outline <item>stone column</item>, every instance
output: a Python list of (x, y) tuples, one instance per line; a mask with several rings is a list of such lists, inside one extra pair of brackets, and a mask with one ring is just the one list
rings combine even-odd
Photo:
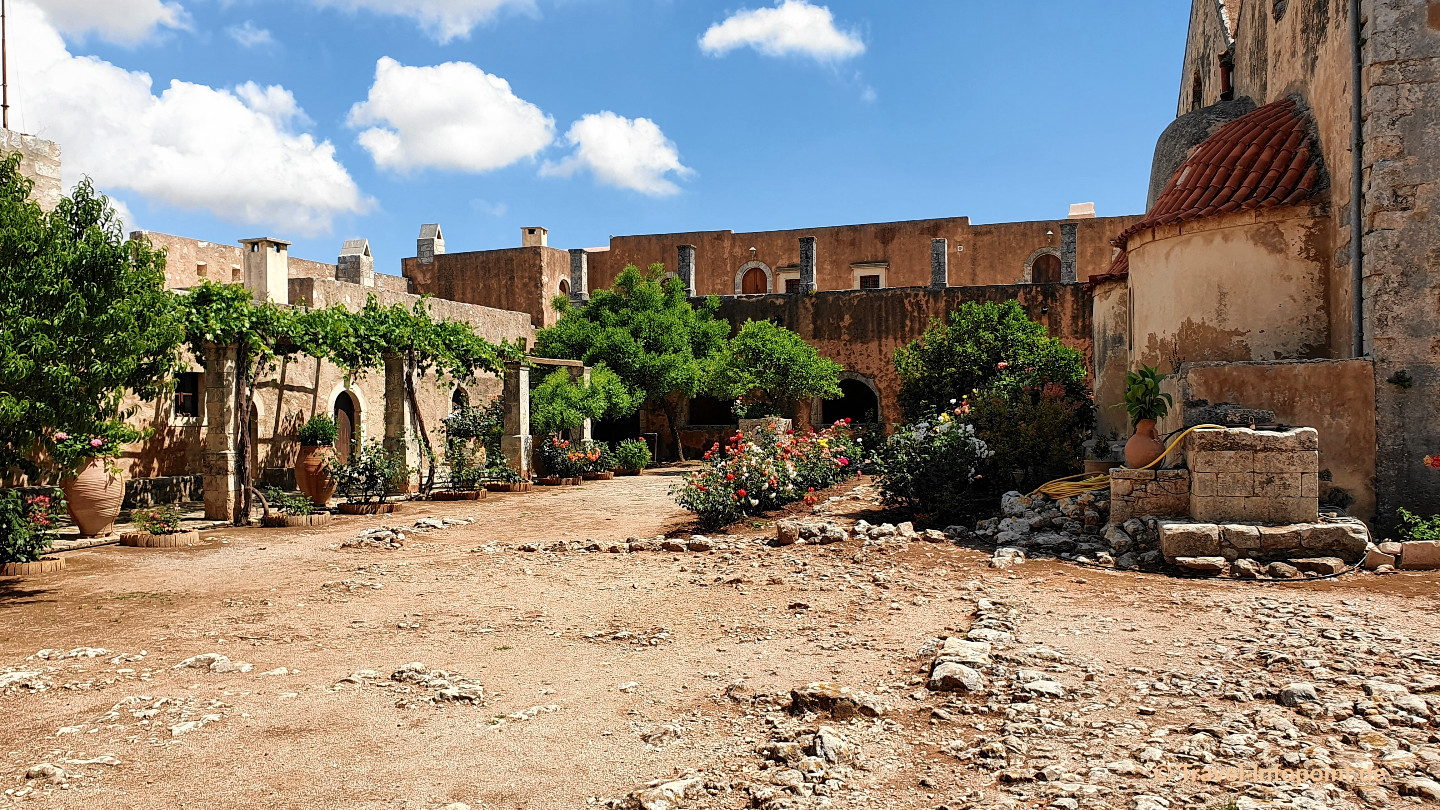
[(231, 520), (244, 492), (238, 469), (239, 421), (235, 406), (238, 375), (235, 346), (206, 344), (204, 348), (205, 382), (205, 404), (207, 420), (202, 466), (205, 515), (208, 520)]
[(411, 412), (406, 391), (406, 359), (400, 354), (388, 354), (384, 356), (385, 375), (384, 404), (384, 433), (383, 446), (387, 451), (403, 453), (406, 464), (414, 470), (419, 464), (418, 452), (408, 440), (408, 428)]
[(816, 238), (812, 236), (799, 237), (800, 251), (800, 268), (799, 291), (803, 294), (813, 293), (817, 288), (816, 283)]
[(679, 245), (678, 250), (677, 274), (684, 285), (688, 295), (692, 297), (697, 297), (697, 288), (695, 274), (695, 263), (696, 247), (692, 245)]
[(570, 297), (572, 304), (582, 304), (589, 300), (588, 285), (588, 253), (583, 249), (570, 249), (569, 253), (570, 257)]
[(1061, 222), (1062, 238), (1062, 260), (1061, 283), (1075, 283), (1077, 279), (1077, 262), (1078, 222)]
[(519, 361), (506, 361), (503, 389), (504, 417), (504, 434), (502, 438), (502, 452), (510, 468), (528, 480), (531, 473), (531, 456), (532, 448), (529, 409), (530, 401), (529, 368)]
[(948, 240), (943, 238), (936, 238), (932, 240), (931, 253), (931, 289), (943, 289), (949, 287), (948, 274)]

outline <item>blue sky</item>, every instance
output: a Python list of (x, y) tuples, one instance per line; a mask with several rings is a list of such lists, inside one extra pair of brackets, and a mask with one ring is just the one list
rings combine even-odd
[(1178, 0), (889, 0), (210, 0), (14, 0), (11, 31), (12, 127), (62, 141), (70, 183), (83, 172), (123, 204), (138, 227), (227, 242), (265, 232), (295, 241), (294, 255), (332, 261), (343, 238), (368, 237), (382, 272), (397, 273), (423, 222), (441, 222), (450, 251), (516, 246), (521, 225), (546, 225), (554, 247), (604, 246), (609, 235), (706, 229), (758, 230), (961, 215), (983, 222), (1063, 217), (1071, 202), (1094, 201), (1101, 216), (1142, 211), (1154, 140), (1174, 115), (1189, 4)]

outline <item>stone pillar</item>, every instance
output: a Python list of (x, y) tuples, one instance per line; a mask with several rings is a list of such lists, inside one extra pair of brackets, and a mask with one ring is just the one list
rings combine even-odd
[(504, 434), (502, 438), (502, 452), (510, 468), (528, 480), (531, 474), (531, 456), (532, 448), (529, 411), (530, 399), (529, 368), (519, 361), (506, 361), (503, 388), (504, 418)]
[(1062, 234), (1062, 266), (1060, 283), (1075, 283), (1077, 279), (1077, 264), (1078, 222), (1062, 222), (1061, 226)]
[(690, 297), (697, 297), (697, 291), (695, 273), (695, 263), (696, 247), (692, 245), (679, 245), (678, 254), (677, 274)]
[(569, 253), (570, 257), (570, 301), (575, 304), (581, 304), (589, 299), (588, 286), (588, 253), (583, 249), (570, 249)]
[(943, 289), (949, 286), (948, 275), (948, 240), (943, 238), (936, 238), (932, 240), (931, 253), (931, 289)]
[(236, 348), (232, 345), (206, 344), (204, 348), (206, 428), (202, 466), (205, 515), (208, 520), (231, 520), (244, 492), (238, 469), (239, 416), (235, 408), (237, 377)]
[[(584, 366), (571, 366), (566, 368), (575, 384), (589, 387), (591, 378), (591, 368)], [(571, 441), (589, 441), (593, 439), (593, 427), (591, 419), (586, 419), (581, 427), (577, 431), (572, 431)]]
[(812, 236), (799, 237), (800, 251), (800, 270), (799, 291), (803, 294), (813, 293), (817, 288), (816, 283), (816, 238)]
[(400, 354), (387, 354), (384, 358), (385, 385), (384, 394), (384, 434), (383, 445), (386, 451), (403, 453), (406, 465), (413, 469), (417, 468), (419, 460), (417, 450), (407, 438), (411, 412), (406, 391), (406, 359)]

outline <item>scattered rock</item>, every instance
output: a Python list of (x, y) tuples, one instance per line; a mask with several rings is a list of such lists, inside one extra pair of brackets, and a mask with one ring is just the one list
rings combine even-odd
[(254, 668), (250, 663), (242, 662), (232, 662), (227, 656), (217, 653), (205, 653), (187, 659), (174, 666), (173, 669), (193, 668), (206, 670), (213, 673), (249, 673)]

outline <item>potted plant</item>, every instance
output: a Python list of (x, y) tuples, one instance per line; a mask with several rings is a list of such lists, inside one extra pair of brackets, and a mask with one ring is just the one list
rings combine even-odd
[(1097, 433), (1093, 445), (1084, 461), (1085, 473), (1095, 475), (1106, 474), (1115, 464), (1113, 458), (1114, 448), (1112, 442), (1113, 436), (1108, 437)]
[(485, 488), (492, 492), (528, 492), (531, 488), (531, 482), (526, 479), (503, 462), (499, 462), (485, 471)]
[(556, 486), (579, 481), (583, 471), (580, 463), (581, 453), (570, 441), (552, 434), (541, 441), (539, 455), (547, 474), (536, 478), (536, 484), (543, 486)]
[(1124, 450), (1126, 466), (1133, 469), (1144, 468), (1160, 458), (1165, 449), (1156, 432), (1156, 422), (1166, 416), (1173, 403), (1172, 396), (1160, 390), (1161, 384), (1168, 375), (1161, 374), (1155, 367), (1142, 367), (1139, 371), (1127, 372), (1126, 383), (1125, 406), (1136, 431), (1127, 442)]
[(52, 435), (54, 459), (61, 469), (69, 472), (61, 483), (70, 516), (84, 538), (107, 536), (113, 533), (115, 522), (119, 515), (125, 492), (123, 474), (114, 461), (122, 452), (124, 444), (141, 438), (142, 434), (117, 420), (96, 425), (90, 432), (72, 434), (59, 430)]
[(314, 506), (325, 508), (334, 496), (336, 486), (335, 478), (330, 474), (330, 463), (334, 456), (334, 447), (338, 434), (337, 424), (328, 414), (314, 414), (298, 431), (300, 447), (295, 467), (296, 487), (310, 499)]
[(651, 459), (651, 454), (648, 443), (641, 439), (625, 440), (619, 444), (615, 452), (615, 460), (617, 467), (617, 474), (629, 476), (638, 475), (641, 470), (649, 466)]
[[(329, 512), (316, 512), (313, 500), (304, 494), (293, 494), (274, 487), (266, 487), (262, 500), (266, 507), (266, 512), (262, 519), (262, 527), (307, 527), (325, 525), (330, 522), (331, 516)], [(272, 508), (277, 513), (271, 514)], [(328, 468), (325, 475), (329, 477)]]
[(198, 531), (184, 531), (182, 525), (182, 516), (178, 508), (172, 505), (161, 505), (148, 508), (132, 510), (131, 521), (138, 531), (128, 532), (121, 535), (121, 545), (130, 547), (151, 548), (167, 548), (187, 546), (197, 543), (199, 539)]
[(336, 491), (347, 500), (337, 507), (342, 514), (381, 514), (394, 512), (394, 504), (386, 502), (386, 496), (410, 475), (411, 471), (401, 452), (386, 450), (378, 440), (373, 440), (354, 454), (348, 463), (331, 462), (330, 471), (336, 482)]
[(64, 569), (64, 558), (43, 556), (53, 545), (55, 529), (60, 515), (65, 511), (65, 499), (59, 491), (42, 492), (26, 494), (17, 489), (0, 490), (0, 576), (22, 576), (56, 572)]
[(613, 479), (614, 475), (613, 471), (616, 465), (613, 453), (607, 444), (602, 442), (588, 441), (583, 444), (582, 476), (583, 480), (608, 480)]

